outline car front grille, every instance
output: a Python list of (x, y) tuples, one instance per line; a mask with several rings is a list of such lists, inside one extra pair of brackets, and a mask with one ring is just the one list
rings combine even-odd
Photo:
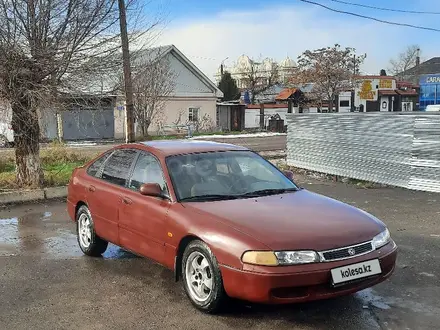
[(330, 250), (321, 252), (320, 254), (324, 262), (325, 261), (332, 261), (351, 258), (373, 251), (373, 247), (371, 242), (367, 242), (358, 245), (350, 246), (337, 249)]

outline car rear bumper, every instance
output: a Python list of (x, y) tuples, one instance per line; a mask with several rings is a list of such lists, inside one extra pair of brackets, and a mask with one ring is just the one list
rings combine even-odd
[[(325, 299), (346, 295), (356, 292), (375, 285), (385, 280), (391, 276), (394, 270), (397, 256), (397, 247), (393, 241), (381, 249), (360, 257), (342, 261), (319, 264), (320, 269), (316, 270), (316, 266), (311, 265), (293, 266), (297, 268), (298, 272), (291, 272), (292, 266), (288, 267), (290, 273), (259, 273), (235, 269), (225, 266), (221, 266), (221, 270), (225, 289), (227, 294), (231, 297), (254, 302), (276, 304), (302, 302)], [(382, 273), (371, 277), (357, 280), (350, 283), (334, 287), (331, 283), (331, 269), (364, 261), (372, 260), (373, 259), (378, 259), (381, 265)]]

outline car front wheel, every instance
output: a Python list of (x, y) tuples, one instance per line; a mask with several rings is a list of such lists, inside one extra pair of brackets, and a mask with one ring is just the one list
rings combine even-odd
[(213, 313), (219, 311), (226, 297), (220, 270), (216, 259), (209, 247), (202, 241), (197, 240), (191, 242), (185, 249), (182, 260), (182, 273), (184, 288), (187, 295), (195, 307), (202, 311), (209, 313)]
[(108, 242), (100, 238), (96, 233), (94, 227), (94, 223), (91, 214), (89, 210), (86, 206), (81, 206), (78, 211), (76, 219), (77, 227), (77, 237), (79, 245), (83, 253), (89, 256), (99, 256), (103, 254), (108, 247)]

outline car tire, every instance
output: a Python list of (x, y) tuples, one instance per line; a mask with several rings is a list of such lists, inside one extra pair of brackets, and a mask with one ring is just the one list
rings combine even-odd
[(215, 313), (219, 311), (227, 297), (223, 284), (221, 273), (216, 258), (207, 244), (199, 240), (194, 240), (188, 244), (183, 254), (182, 261), (182, 276), (184, 289), (192, 304), (198, 309), (206, 313)]
[(80, 248), (85, 255), (97, 257), (102, 255), (106, 251), (108, 244), (108, 242), (100, 238), (96, 233), (94, 227), (94, 223), (90, 212), (87, 206), (84, 205), (79, 208), (76, 217), (77, 238)]

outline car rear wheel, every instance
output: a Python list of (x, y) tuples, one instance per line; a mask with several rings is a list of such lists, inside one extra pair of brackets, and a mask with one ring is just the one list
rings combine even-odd
[(209, 247), (202, 241), (197, 240), (191, 242), (185, 249), (182, 260), (182, 275), (185, 292), (194, 306), (200, 310), (209, 313), (213, 313), (219, 311), (226, 297), (220, 270), (216, 259)]
[(89, 256), (99, 256), (103, 254), (108, 247), (108, 242), (100, 238), (96, 233), (94, 227), (94, 223), (91, 214), (89, 210), (86, 206), (81, 206), (78, 211), (76, 219), (77, 227), (77, 235), (78, 243), (83, 253)]

